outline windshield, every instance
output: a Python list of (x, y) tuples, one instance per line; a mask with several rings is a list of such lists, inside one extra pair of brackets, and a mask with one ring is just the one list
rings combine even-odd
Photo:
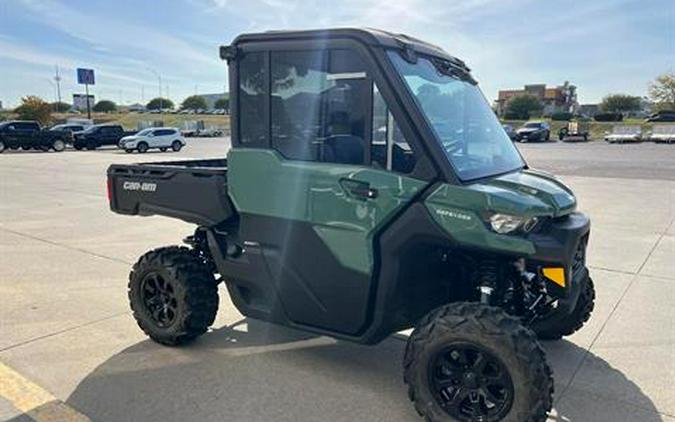
[(540, 123), (536, 123), (536, 122), (534, 123), (527, 123), (522, 127), (529, 128), (538, 128), (542, 126), (542, 124)]
[(415, 98), (419, 107), (428, 120), (448, 159), (461, 180), (468, 180), (485, 177), (518, 169), (524, 167), (524, 162), (477, 86), (471, 83), (440, 72), (430, 60), (420, 57), (415, 64), (407, 62), (396, 52), (392, 51), (388, 54), (405, 81), (408, 88)]

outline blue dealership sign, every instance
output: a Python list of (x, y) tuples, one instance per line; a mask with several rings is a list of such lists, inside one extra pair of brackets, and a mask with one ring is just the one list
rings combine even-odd
[(93, 85), (95, 84), (94, 70), (92, 69), (78, 68), (77, 71), (77, 78), (78, 84)]

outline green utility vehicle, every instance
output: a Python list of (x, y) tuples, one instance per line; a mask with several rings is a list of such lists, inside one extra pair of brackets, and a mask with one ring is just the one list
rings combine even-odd
[(228, 62), (232, 111), (232, 147), (227, 158), (111, 166), (107, 175), (111, 209), (120, 214), (169, 216), (196, 224), (196, 231), (186, 239), (187, 247), (172, 246), (149, 251), (134, 265), (129, 278), (129, 301), (140, 328), (157, 342), (169, 345), (183, 344), (206, 332), (215, 319), (219, 301), (217, 285), (223, 281), (235, 306), (245, 316), (358, 343), (374, 344), (401, 330), (413, 328), (404, 356), (404, 379), (417, 411), (429, 421), (544, 421), (552, 405), (553, 383), (551, 371), (537, 338), (557, 339), (577, 331), (591, 315), (595, 293), (584, 259), (591, 222), (577, 211), (574, 194), (552, 175), (530, 169), (500, 125), (465, 63), (435, 46), (410, 37), (373, 30), (339, 29), (315, 31), (272, 32), (242, 35), (219, 53)]

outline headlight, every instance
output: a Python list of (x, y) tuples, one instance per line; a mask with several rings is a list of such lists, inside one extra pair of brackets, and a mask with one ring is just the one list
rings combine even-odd
[(490, 224), (492, 229), (497, 233), (504, 234), (512, 232), (519, 228), (523, 221), (522, 217), (513, 216), (505, 214), (493, 214), (489, 219)]
[(520, 228), (525, 232), (530, 232), (537, 224), (539, 220), (537, 217), (533, 217), (526, 219), (521, 217), (504, 214), (494, 214), (488, 218), (493, 231), (500, 234), (506, 234), (511, 233)]

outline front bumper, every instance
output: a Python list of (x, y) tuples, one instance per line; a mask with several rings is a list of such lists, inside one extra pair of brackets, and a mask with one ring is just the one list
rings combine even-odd
[[(573, 309), (581, 290), (580, 286), (588, 276), (588, 271), (586, 265), (586, 252), (590, 231), (590, 220), (586, 215), (579, 213), (572, 213), (566, 216), (550, 220), (539, 230), (530, 234), (527, 238), (535, 245), (535, 253), (528, 257), (528, 270), (546, 279), (546, 287), (549, 295), (559, 299), (559, 306), (563, 305)], [(550, 269), (556, 269), (564, 274), (559, 281), (552, 277)]]
[(519, 140), (529, 140), (536, 141), (541, 140), (543, 136), (543, 132), (538, 131), (536, 132), (518, 133), (515, 137)]

